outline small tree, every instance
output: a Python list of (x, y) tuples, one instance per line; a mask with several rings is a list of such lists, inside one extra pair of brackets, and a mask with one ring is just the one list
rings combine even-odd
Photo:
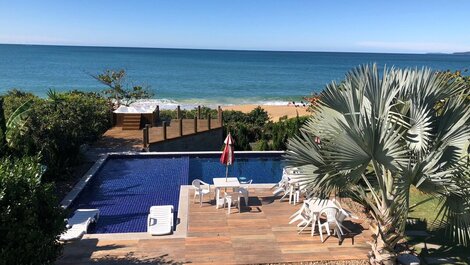
[[(410, 189), (413, 185), (419, 190), (442, 199), (440, 219), (450, 224), (449, 235), (456, 241), (466, 246), (470, 246), (470, 181), (468, 155), (470, 128), (467, 124), (470, 114), (470, 105), (464, 102), (469, 93), (461, 81), (445, 75), (439, 75), (427, 69), (419, 70), (386, 69), (380, 75), (376, 65), (366, 65), (351, 71), (341, 85), (333, 83), (326, 87), (312, 117), (301, 130), (301, 136), (290, 139), (287, 154), (287, 163), (292, 166), (305, 168), (305, 175), (297, 177), (300, 184), (306, 187), (310, 196), (327, 196), (338, 190), (349, 193), (354, 199), (363, 204), (372, 218), (371, 229), (373, 235), (371, 257), (372, 264), (395, 264), (395, 246), (404, 236), (405, 223), (410, 207)], [(439, 116), (434, 104), (444, 101)], [(316, 143), (317, 136), (321, 138), (321, 144)]]
[(63, 211), (60, 207), (52, 186), (41, 182), (41, 177), (45, 169), (38, 162), (38, 157), (32, 158), (15, 159), (3, 158), (0, 162), (0, 264), (53, 264), (61, 252), (62, 246), (57, 240), (59, 235), (65, 230), (65, 224)]
[(149, 87), (145, 87), (140, 85), (134, 85), (130, 87), (125, 83), (126, 73), (124, 69), (116, 70), (109, 70), (109, 69), (98, 75), (92, 75), (92, 77), (101, 83), (107, 86), (109, 88), (103, 91), (108, 98), (113, 100), (115, 105), (118, 107), (122, 104), (121, 103), (127, 106), (139, 99), (151, 98), (152, 94), (149, 90)]

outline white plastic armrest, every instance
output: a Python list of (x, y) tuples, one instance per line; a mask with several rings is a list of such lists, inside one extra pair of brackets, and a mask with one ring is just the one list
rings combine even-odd
[(200, 181), (202, 184), (208, 186), (209, 191), (210, 190), (211, 184), (201, 181)]

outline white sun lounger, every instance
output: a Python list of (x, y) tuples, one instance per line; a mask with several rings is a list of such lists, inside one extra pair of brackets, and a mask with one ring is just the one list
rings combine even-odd
[(174, 209), (172, 205), (165, 205), (163, 206), (153, 206), (150, 208), (150, 212), (148, 216), (147, 223), (147, 230), (149, 234), (154, 235), (162, 235), (171, 234), (173, 230), (174, 220)]
[(72, 217), (67, 220), (67, 229), (60, 237), (60, 241), (67, 241), (76, 239), (80, 239), (83, 235), (87, 233), (88, 227), (91, 223), (96, 222), (99, 217), (99, 209), (77, 209)]

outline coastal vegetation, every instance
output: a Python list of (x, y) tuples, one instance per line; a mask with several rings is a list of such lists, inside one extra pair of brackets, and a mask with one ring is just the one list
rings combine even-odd
[[(260, 105), (258, 107), (247, 113), (239, 111), (228, 110), (223, 112), (223, 121), (225, 134), (230, 132), (236, 141), (234, 146), (235, 150), (244, 151), (248, 151), (252, 150), (257, 151), (280, 150), (285, 150), (287, 141), (291, 137), (295, 136), (299, 131), (300, 127), (304, 124), (308, 117), (306, 116), (299, 116), (289, 119), (285, 117), (276, 122), (271, 121), (268, 113)], [(177, 118), (177, 110), (160, 110), (160, 119), (167, 122)], [(206, 107), (201, 107), (201, 118), (206, 118), (210, 116), (213, 120), (217, 118), (217, 110)], [(182, 119), (192, 119), (197, 116), (198, 111), (196, 107), (195, 109), (187, 110), (182, 109), (180, 113)]]
[(123, 69), (115, 70), (111, 69), (107, 69), (101, 73), (94, 75), (90, 75), (99, 82), (108, 88), (103, 91), (103, 95), (111, 101), (115, 106), (115, 108), (120, 106), (122, 104), (128, 106), (137, 100), (147, 98), (149, 98), (153, 95), (150, 91), (148, 86), (140, 85), (129, 85), (129, 81), (126, 78), (126, 71)]
[(62, 245), (57, 241), (58, 235), (65, 230), (64, 214), (55, 195), (52, 184), (43, 182), (42, 178), (45, 168), (39, 161), (39, 157), (29, 157), (17, 158), (5, 157), (0, 159), (0, 264), (52, 264), (61, 253)]
[[(48, 98), (40, 98), (32, 94), (12, 89), (3, 96), (3, 111), (5, 117), (17, 116), (17, 128), (10, 133), (10, 139), (4, 155), (10, 155), (18, 157), (40, 155), (40, 162), (47, 167), (44, 177), (50, 180), (63, 179), (69, 176), (71, 167), (80, 161), (79, 152), (82, 145), (91, 143), (100, 137), (110, 126), (110, 107), (106, 99), (98, 94), (73, 91), (61, 93), (50, 91)], [(17, 114), (19, 109), (22, 115)]]
[[(470, 188), (468, 150), (470, 131), (468, 124), (470, 113), (470, 105), (466, 102), (468, 94), (466, 83), (452, 75), (435, 73), (427, 69), (415, 70), (387, 69), (380, 75), (376, 65), (365, 65), (350, 71), (343, 83), (330, 83), (321, 94), (321, 99), (312, 116), (301, 129), (300, 135), (289, 140), (287, 151), (287, 162), (290, 166), (306, 168), (306, 174), (297, 179), (305, 185), (310, 196), (323, 197), (335, 192), (346, 194), (364, 206), (373, 221), (370, 226), (374, 236), (369, 260), (374, 264), (395, 264), (397, 244), (403, 239), (406, 221), (410, 211), (410, 199), (412, 187), (439, 199), (438, 219), (446, 224), (446, 235), (453, 241), (466, 246), (470, 245)], [(321, 139), (321, 145), (315, 141), (316, 136)]]
[[(175, 110), (160, 110), (160, 114), (159, 117), (161, 121), (170, 121), (173, 119), (177, 119), (177, 111)], [(217, 111), (216, 109), (212, 109), (208, 107), (202, 106), (200, 110), (200, 114), (202, 119), (208, 118), (210, 115), (211, 119), (213, 119), (217, 118)], [(181, 109), (180, 112), (181, 117), (179, 118), (188, 119), (194, 119), (198, 114), (198, 108), (187, 110), (189, 109)]]

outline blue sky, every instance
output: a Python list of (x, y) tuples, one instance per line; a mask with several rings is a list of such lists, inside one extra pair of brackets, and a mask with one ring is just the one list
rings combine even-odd
[(48, 0), (18, 0), (12, 1), (0, 0), (0, 43), (51, 44), (114, 46), (228, 49), (283, 50), (374, 52), (441, 52), (470, 51), (470, 1), (466, 0), (445, 1), (423, 0), (366, 1), (358, 0), (289, 1), (265, 0), (234, 1), (210, 0), (177, 1), (135, 0), (82, 0), (78, 1)]

